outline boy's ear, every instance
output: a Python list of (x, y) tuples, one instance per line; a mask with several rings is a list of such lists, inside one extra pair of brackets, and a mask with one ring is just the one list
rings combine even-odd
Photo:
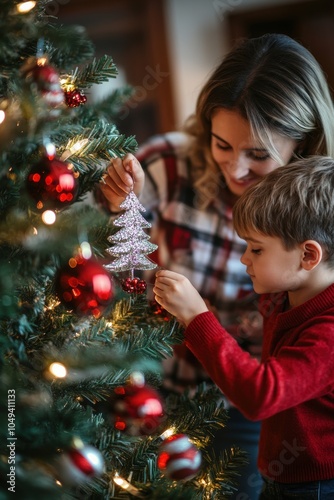
[(317, 241), (313, 240), (308, 240), (302, 243), (302, 260), (301, 264), (304, 269), (309, 271), (313, 269), (321, 262), (323, 255), (323, 250), (321, 246)]

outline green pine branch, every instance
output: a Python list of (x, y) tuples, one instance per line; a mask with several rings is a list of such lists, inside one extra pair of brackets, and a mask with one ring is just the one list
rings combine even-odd
[(105, 55), (97, 59), (95, 57), (91, 62), (81, 69), (77, 68), (76, 69), (71, 76), (71, 81), (74, 86), (79, 89), (89, 88), (94, 84), (100, 84), (108, 81), (112, 78), (116, 78), (118, 71), (116, 66), (111, 56)]

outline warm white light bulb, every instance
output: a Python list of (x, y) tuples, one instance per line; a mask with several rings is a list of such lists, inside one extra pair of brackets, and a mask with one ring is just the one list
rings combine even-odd
[(161, 440), (162, 439), (165, 439), (173, 435), (176, 431), (174, 427), (171, 427), (169, 428), (160, 435)]
[(63, 161), (65, 161), (71, 156), (79, 151), (88, 143), (89, 139), (86, 138), (76, 142), (70, 149), (66, 149), (62, 154), (60, 158)]
[(117, 476), (116, 475), (113, 479), (116, 484), (122, 487), (124, 487), (122, 486), (126, 483), (125, 482), (121, 477)]
[(49, 366), (49, 370), (52, 375), (58, 378), (62, 378), (66, 377), (67, 373), (67, 371), (66, 367), (62, 364), (58, 362), (54, 362)]
[(54, 223), (56, 220), (56, 213), (50, 210), (46, 210), (42, 215), (42, 220), (45, 224), (50, 225), (54, 224)]
[(142, 498), (142, 495), (141, 495), (139, 490), (126, 480), (122, 478), (117, 474), (113, 477), (113, 481), (123, 489), (129, 492), (131, 495), (136, 496)]
[(91, 258), (92, 254), (92, 250), (90, 244), (87, 242), (85, 241), (80, 244), (80, 250), (83, 258), (86, 259), (86, 260)]
[(22, 2), (16, 5), (18, 13), (26, 13), (33, 9), (36, 5), (36, 1), (25, 1), (27, 2)]

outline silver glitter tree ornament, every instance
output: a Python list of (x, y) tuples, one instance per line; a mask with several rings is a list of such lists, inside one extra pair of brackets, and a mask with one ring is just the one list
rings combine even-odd
[(123, 211), (121, 215), (114, 220), (114, 226), (122, 228), (118, 232), (108, 237), (113, 246), (105, 250), (115, 259), (110, 263), (105, 265), (106, 270), (118, 272), (127, 271), (131, 271), (131, 278), (133, 279), (135, 269), (140, 270), (151, 270), (158, 266), (146, 256), (156, 250), (159, 247), (149, 241), (150, 237), (144, 230), (150, 228), (151, 224), (147, 222), (140, 212), (146, 211), (132, 190), (120, 206)]

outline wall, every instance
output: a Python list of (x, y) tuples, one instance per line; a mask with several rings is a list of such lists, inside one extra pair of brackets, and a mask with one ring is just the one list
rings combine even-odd
[(303, 0), (166, 0), (166, 20), (173, 90), (175, 97), (176, 121), (177, 126), (181, 125), (186, 117), (193, 112), (199, 90), (214, 67), (218, 63), (229, 48), (226, 20), (226, 15), (230, 12), (234, 12), (248, 8), (264, 6), (284, 5), (290, 3), (297, 3)]

